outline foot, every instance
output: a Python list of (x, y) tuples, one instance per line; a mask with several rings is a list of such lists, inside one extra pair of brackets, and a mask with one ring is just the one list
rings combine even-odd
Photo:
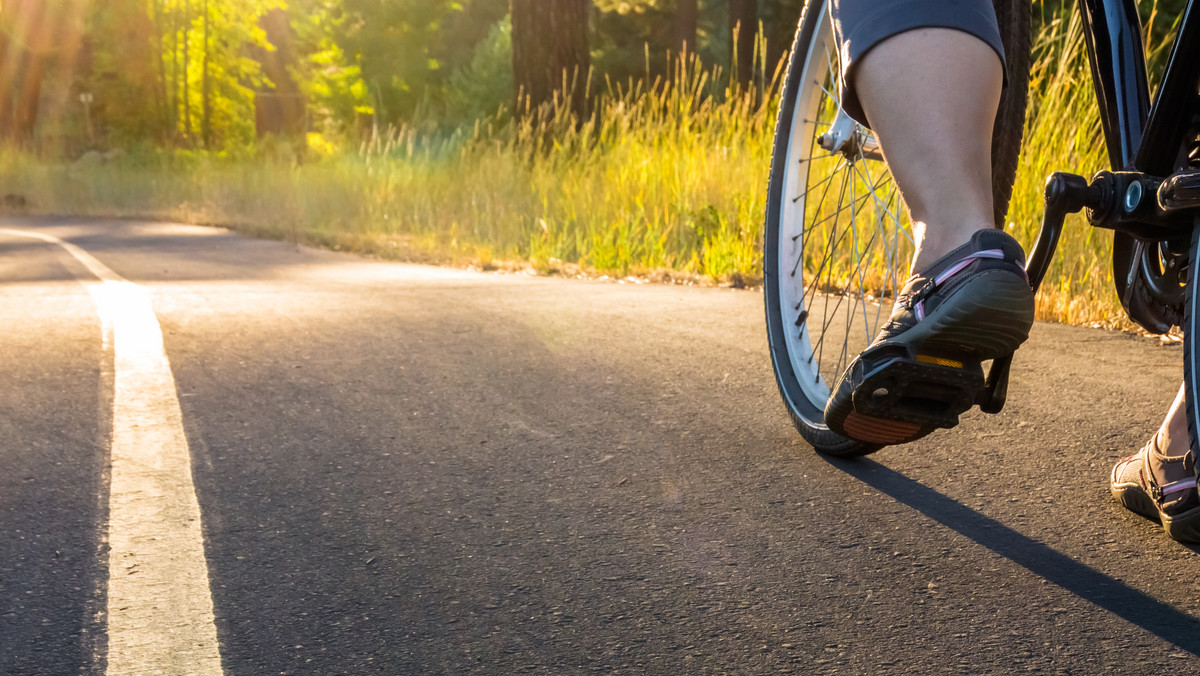
[(1001, 230), (991, 229), (976, 231), (968, 242), (909, 277), (899, 294), (892, 314), (871, 345), (850, 364), (837, 382), (825, 410), (825, 422), (834, 432), (868, 443), (888, 445), (908, 442), (923, 437), (935, 429), (956, 426), (960, 414), (974, 405), (983, 386), (982, 361), (1008, 355), (1027, 339), (1034, 317), (1034, 296), (1024, 271), (1024, 253), (1018, 242)]
[(1194, 457), (1191, 451), (1179, 456), (1166, 456), (1160, 451), (1157, 433), (1139, 452), (1120, 461), (1114, 467), (1110, 476), (1110, 489), (1114, 497), (1127, 508), (1148, 518), (1160, 521), (1167, 533), (1179, 542), (1200, 543), (1200, 496), (1198, 496)]

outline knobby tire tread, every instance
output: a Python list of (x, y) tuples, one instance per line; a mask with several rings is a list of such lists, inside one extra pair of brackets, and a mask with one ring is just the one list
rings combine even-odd
[(994, 4), (1003, 44), (1006, 52), (1007, 84), (1002, 95), (994, 126), (992, 145), (994, 222), (999, 229), (1005, 227), (1021, 149), (1027, 108), (1031, 62), (1031, 35), (1032, 3), (1025, 0), (995, 0)]

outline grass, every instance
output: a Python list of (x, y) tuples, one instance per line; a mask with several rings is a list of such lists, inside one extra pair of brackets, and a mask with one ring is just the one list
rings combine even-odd
[[(2, 191), (24, 195), (33, 212), (102, 216), (142, 217), (227, 226), (252, 234), (396, 259), (478, 266), (528, 265), (545, 272), (582, 270), (611, 275), (690, 275), (743, 285), (761, 278), (761, 240), (775, 104), (755, 105), (761, 93), (721, 90), (719, 73), (681, 67), (672, 81), (621, 88), (605, 82), (590, 120), (576, 125), (563, 110), (547, 110), (542, 124), (505, 125), (485, 121), (447, 137), (402, 130), (381, 134), (349, 150), (311, 154), (303, 164), (283, 156), (232, 159), (211, 155), (124, 156), (107, 163), (53, 163), (12, 151), (0, 156)], [(1077, 18), (1047, 22), (1037, 39), (1026, 141), (1009, 218), (1012, 233), (1031, 244), (1041, 218), (1041, 186), (1047, 174), (1058, 169), (1087, 175), (1107, 164)], [(1126, 325), (1111, 283), (1110, 234), (1095, 231), (1073, 216), (1041, 293), (1042, 319), (1112, 327)]]

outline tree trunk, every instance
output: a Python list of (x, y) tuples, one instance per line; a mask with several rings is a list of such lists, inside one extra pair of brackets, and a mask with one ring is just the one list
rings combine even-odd
[(168, 100), (169, 121), (170, 125), (170, 135), (173, 140), (179, 137), (179, 94), (180, 90), (179, 75), (179, 34), (178, 8), (171, 11), (170, 51), (171, 57), (171, 77)]
[(190, 0), (185, 0), (184, 5), (182, 70), (183, 83), (183, 105), (185, 136), (190, 146), (193, 129), (190, 110), (190, 93), (189, 89), (190, 71), (190, 30), (191, 26), (190, 5)]
[(694, 54), (696, 47), (698, 12), (698, 0), (677, 0), (675, 20), (676, 36), (676, 51), (678, 55)]
[(152, 0), (152, 20), (155, 32), (155, 39), (158, 82), (156, 94), (159, 106), (159, 123), (161, 127), (161, 132), (168, 138), (162, 139), (169, 143), (171, 138), (170, 127), (170, 100), (166, 70), (166, 50), (164, 40), (163, 13), (164, 9), (161, 4), (161, 0)]
[[(13, 134), (13, 97), (21, 56), (21, 49), (16, 41), (10, 40), (6, 32), (0, 30), (0, 139), (9, 139)], [(7, 17), (3, 17), (3, 10), (0, 8), (0, 15), (8, 26)]]
[(516, 99), (515, 112), (518, 118), (535, 113), (539, 107), (552, 102), (557, 98), (564, 99), (579, 121), (586, 116), (587, 99), (586, 84), (590, 62), (588, 47), (588, 0), (511, 0), (512, 20), (513, 70)]
[(32, 141), (39, 111), (42, 85), (46, 62), (46, 58), (42, 54), (26, 51), (21, 85), (14, 112), (14, 130), (16, 138), (23, 144)]
[(46, 68), (46, 54), (53, 43), (52, 37), (56, 32), (46, 4), (29, 0), (18, 0), (11, 2), (5, 2), (0, 10), (0, 24), (6, 35), (0, 60), (0, 132), (7, 140), (25, 143), (32, 139), (38, 116), (43, 76)]
[(754, 67), (755, 37), (758, 27), (758, 13), (757, 0), (730, 0), (730, 13), (729, 24), (732, 37), (732, 56), (736, 69), (736, 81), (744, 89), (748, 88), (753, 81)]
[(204, 147), (209, 148), (211, 144), (210, 103), (209, 43), (210, 20), (208, 0), (204, 0), (203, 5), (204, 18), (203, 25), (204, 36), (203, 41), (203, 61), (202, 84), (203, 113), (202, 122), (202, 136)]

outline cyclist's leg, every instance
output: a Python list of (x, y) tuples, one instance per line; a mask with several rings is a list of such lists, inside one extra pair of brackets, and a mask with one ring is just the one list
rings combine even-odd
[(844, 68), (843, 99), (848, 114), (873, 128), (908, 208), (919, 240), (913, 268), (919, 269), (967, 241), (975, 230), (993, 227), (990, 146), (992, 129), (1004, 80), (1003, 49), (991, 0), (952, 2), (932, 0), (835, 0), (833, 16)]
[(991, 164), (991, 135), (1003, 83), (1001, 64), (995, 52), (979, 39), (960, 31), (938, 28), (925, 28), (902, 33), (878, 45), (860, 61), (854, 80), (863, 111), (871, 122), (889, 166), (908, 207), (918, 240), (913, 269), (920, 269), (966, 242), (975, 231), (993, 227)]
[(1183, 406), (1185, 401), (1185, 390), (1182, 384), (1179, 391), (1157, 433), (1159, 447), (1165, 455), (1172, 456), (1182, 455), (1190, 451), (1190, 447), (1187, 428), (1186, 413)]
[[(843, 104), (852, 115), (871, 124), (919, 235), (912, 276), (898, 296), (895, 311), (870, 348), (851, 364), (834, 387), (825, 411), (825, 422), (836, 432), (870, 443), (889, 444), (914, 440), (939, 427), (952, 426), (965, 403), (968, 408), (981, 384), (978, 362), (1008, 354), (1026, 339), (1033, 316), (1033, 296), (1024, 277), (1021, 245), (994, 229), (991, 182), (991, 136), (1004, 79), (1003, 54), (993, 7), (989, 0), (950, 2), (931, 0), (842, 0), (835, 2), (834, 22), (843, 62)], [(935, 406), (921, 404), (948, 387), (961, 393)]]

